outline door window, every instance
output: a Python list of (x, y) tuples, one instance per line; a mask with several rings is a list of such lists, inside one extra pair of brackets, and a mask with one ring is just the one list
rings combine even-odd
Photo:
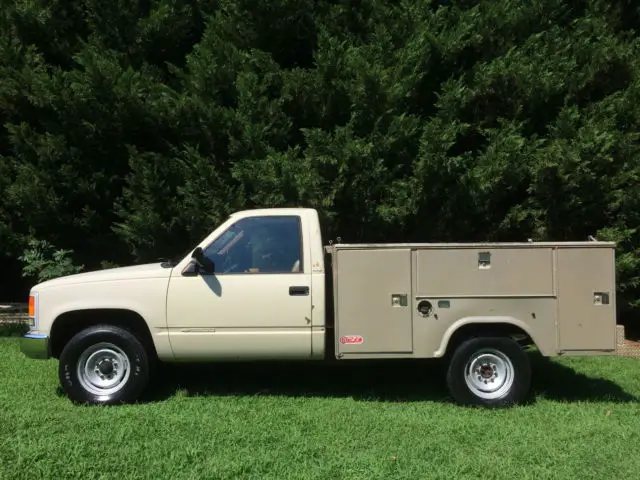
[(302, 244), (300, 218), (296, 216), (266, 216), (245, 218), (236, 222), (225, 231), (204, 250), (205, 255), (215, 262), (217, 274), (260, 273), (299, 273), (303, 271)]

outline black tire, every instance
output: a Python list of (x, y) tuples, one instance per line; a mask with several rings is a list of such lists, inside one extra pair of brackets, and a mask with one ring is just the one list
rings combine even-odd
[[(505, 407), (517, 404), (523, 401), (529, 394), (531, 382), (531, 368), (528, 356), (517, 342), (508, 337), (477, 337), (462, 342), (454, 351), (449, 362), (446, 379), (449, 392), (457, 404), (468, 406)], [(467, 375), (468, 368), (479, 367), (473, 375)], [(500, 376), (501, 366), (507, 366), (506, 375)], [(484, 351), (484, 361), (473, 361)], [(500, 387), (504, 377), (507, 381)], [(488, 394), (490, 389), (495, 390)]]
[[(69, 399), (74, 402), (81, 403), (110, 405), (135, 402), (148, 384), (150, 373), (150, 364), (147, 352), (139, 340), (130, 331), (111, 325), (95, 325), (81, 331), (68, 342), (61, 354), (59, 364), (59, 377), (61, 385)], [(102, 381), (116, 381), (121, 378), (118, 387), (110, 391), (98, 388), (90, 380), (92, 373), (80, 373), (79, 364), (95, 366), (90, 371), (103, 376)], [(101, 353), (94, 355), (92, 360), (90, 352), (99, 348)], [(94, 381), (100, 377), (93, 376)]]

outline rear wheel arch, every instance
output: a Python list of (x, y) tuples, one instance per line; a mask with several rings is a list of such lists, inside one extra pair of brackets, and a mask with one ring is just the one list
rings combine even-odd
[(149, 328), (143, 317), (135, 311), (127, 309), (105, 308), (97, 308), (95, 309), (84, 309), (68, 311), (59, 315), (53, 322), (50, 334), (51, 350), (52, 356), (59, 359), (64, 348), (73, 337), (83, 330), (96, 325), (109, 325), (122, 328), (130, 332), (141, 342), (151, 359), (157, 358), (156, 348)]
[(530, 345), (537, 346), (531, 334), (521, 326), (514, 322), (509, 321), (491, 320), (469, 320), (458, 326), (451, 329), (445, 336), (439, 352), (441, 357), (450, 357), (457, 348), (464, 342), (472, 338), (491, 337), (504, 337), (516, 340), (520, 345), (525, 346)]

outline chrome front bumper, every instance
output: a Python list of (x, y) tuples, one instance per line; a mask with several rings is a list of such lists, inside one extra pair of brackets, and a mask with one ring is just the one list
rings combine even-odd
[(47, 359), (51, 356), (50, 351), (49, 337), (43, 334), (27, 333), (21, 339), (20, 348), (22, 353), (29, 358), (38, 359)]

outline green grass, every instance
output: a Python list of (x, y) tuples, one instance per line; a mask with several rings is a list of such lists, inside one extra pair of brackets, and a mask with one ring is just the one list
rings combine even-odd
[(567, 479), (637, 478), (640, 470), (640, 409), (634, 397), (640, 396), (640, 365), (637, 360), (621, 358), (587, 358), (550, 361), (534, 356), (535, 394), (530, 404), (505, 411), (462, 408), (450, 404), (441, 380), (421, 364), (392, 364), (328, 366), (303, 364), (203, 367), (166, 367), (159, 372), (163, 377), (142, 404), (116, 407), (74, 406), (58, 392), (57, 361), (28, 360), (20, 354), (17, 339), (0, 337), (0, 479), (37, 478), (57, 479), (130, 478), (265, 478), (372, 479), (550, 478)]

